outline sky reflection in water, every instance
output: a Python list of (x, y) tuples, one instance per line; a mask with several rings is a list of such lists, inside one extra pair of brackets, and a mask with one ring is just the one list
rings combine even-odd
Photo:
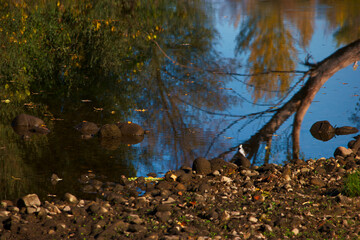
[[(248, 117), (238, 121), (238, 116), (266, 110), (285, 96), (288, 88), (294, 85), (301, 75), (276, 74), (247, 77), (223, 74), (213, 74), (213, 70), (243, 74), (257, 73), (266, 70), (308, 70), (301, 63), (308, 54), (313, 55), (311, 61), (320, 61), (336, 50), (360, 37), (359, 33), (348, 29), (359, 29), (359, 5), (353, 0), (342, 4), (329, 1), (230, 1), (194, 1), (191, 6), (177, 2), (166, 1), (159, 4), (156, 18), (150, 10), (141, 9), (154, 20), (137, 19), (143, 31), (137, 30), (137, 24), (130, 28), (109, 20), (117, 17), (115, 12), (97, 11), (94, 5), (94, 15), (83, 17), (88, 28), (69, 31), (69, 35), (61, 35), (71, 24), (71, 16), (64, 9), (71, 9), (71, 3), (67, 5), (53, 6), (63, 18), (55, 19), (54, 26), (49, 23), (49, 30), (62, 26), (55, 38), (50, 31), (34, 40), (41, 42), (52, 39), (52, 44), (64, 44), (66, 48), (50, 51), (59, 59), (43, 58), (42, 51), (16, 45), (15, 54), (26, 52), (29, 56), (28, 75), (19, 73), (16, 80), (12, 80), (13, 72), (2, 71), (3, 78), (1, 99), (2, 129), (0, 143), (2, 174), (0, 185), (3, 198), (13, 198), (26, 193), (43, 191), (42, 196), (50, 192), (60, 195), (68, 191), (81, 191), (77, 180), (81, 174), (89, 170), (103, 176), (103, 181), (116, 181), (121, 174), (129, 176), (143, 176), (150, 172), (163, 173), (170, 169), (175, 169), (184, 164), (191, 165), (194, 158), (202, 156), (212, 158), (249, 139), (269, 120), (272, 113), (257, 119)], [(305, 158), (330, 157), (337, 146), (346, 145), (351, 136), (338, 136), (327, 142), (318, 141), (311, 136), (309, 130), (313, 123), (320, 120), (328, 120), (332, 125), (360, 127), (359, 99), (360, 73), (350, 66), (335, 74), (318, 92), (303, 121), (300, 138), (300, 157)], [(138, 123), (151, 132), (141, 143), (133, 145), (119, 144), (112, 148), (95, 138), (87, 140), (82, 139), (73, 127), (83, 120), (92, 121), (100, 125), (121, 121), (132, 121)], [(39, 136), (25, 142), (12, 132), (9, 123), (14, 115), (24, 111), (44, 118), (52, 132), (46, 136)], [(291, 151), (292, 116), (280, 128), (273, 137), (269, 162), (282, 163), (288, 159)], [(5, 53), (11, 53), (12, 47), (21, 41), (6, 35), (11, 44), (4, 42)], [(265, 144), (261, 144), (255, 161), (258, 165), (264, 162)], [(53, 172), (65, 179), (56, 186), (50, 185), (50, 177)], [(283, 102), (287, 101), (302, 86), (298, 85)], [(127, 9), (121, 16), (132, 18), (131, 9)], [(42, 14), (18, 19), (37, 19)], [(29, 84), (31, 92), (20, 92)], [(339, 18), (344, 11), (348, 14), (346, 19)], [(13, 92), (9, 92), (13, 85), (17, 87)], [(62, 59), (61, 53), (70, 54)], [(11, 104), (4, 103), (9, 97)], [(226, 159), (233, 157), (231, 152)]]

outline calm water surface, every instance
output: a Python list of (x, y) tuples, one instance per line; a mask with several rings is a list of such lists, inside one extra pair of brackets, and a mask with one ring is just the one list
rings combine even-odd
[[(290, 71), (306, 71), (307, 67), (301, 64), (310, 55), (310, 62), (319, 62), (339, 48), (346, 45), (360, 37), (359, 1), (189, 1), (157, 1), (153, 3), (139, 0), (129, 5), (104, 0), (97, 4), (87, 1), (54, 3), (45, 1), (41, 5), (19, 3), (10, 5), (5, 1), (0, 3), (0, 43), (1, 47), (0, 72), (0, 198), (14, 199), (25, 194), (36, 192), (44, 198), (49, 194), (61, 196), (67, 191), (81, 196), (81, 187), (78, 180), (81, 174), (92, 171), (104, 181), (117, 181), (120, 175), (144, 176), (151, 171), (160, 174), (185, 164), (190, 165), (197, 156), (212, 158), (251, 139), (270, 119), (274, 112), (265, 111), (278, 109), (298, 91), (304, 82), (298, 82), (302, 74)], [(314, 139), (308, 130), (315, 121), (326, 120), (337, 126), (354, 126), (360, 128), (360, 110), (359, 101), (360, 71), (350, 66), (332, 76), (317, 94), (303, 120), (300, 137), (300, 158), (331, 157), (336, 146), (346, 145), (353, 135), (339, 136), (325, 142)], [(99, 125), (121, 121), (133, 121), (150, 131), (141, 143), (131, 145), (118, 142), (102, 142), (99, 138), (83, 139), (73, 127), (84, 120), (94, 122)], [(291, 158), (292, 144), (291, 138), (293, 117), (289, 117), (272, 136), (270, 142), (258, 142), (252, 149), (254, 163), (283, 163)], [(35, 135), (25, 142), (11, 127), (11, 120), (22, 111), (44, 119), (51, 133), (45, 135)], [(64, 180), (55, 185), (51, 184), (50, 177), (54, 172)], [(258, 74), (270, 71), (288, 71), (280, 73)], [(226, 155), (227, 161), (233, 156), (232, 152)]]

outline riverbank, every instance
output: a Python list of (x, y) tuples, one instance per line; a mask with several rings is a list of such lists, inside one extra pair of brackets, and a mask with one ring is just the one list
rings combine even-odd
[[(360, 239), (360, 197), (348, 197), (344, 191), (344, 180), (360, 167), (360, 157), (349, 149), (341, 148), (335, 151), (336, 157), (316, 159), (300, 160), (284, 166), (269, 164), (249, 169), (241, 168), (217, 159), (211, 161), (211, 173), (207, 175), (195, 173), (189, 166), (175, 171), (170, 171), (165, 175), (165, 179), (147, 178), (128, 179), (123, 175), (117, 183), (99, 181), (94, 173), (83, 174), (80, 180), (86, 190), (96, 192), (97, 196), (96, 200), (78, 199), (69, 193), (62, 199), (57, 199), (52, 202), (41, 202), (35, 194), (25, 196), (16, 202), (2, 200), (0, 210), (0, 239), (154, 239), (333, 239)], [(349, 147), (354, 149), (354, 140)]]

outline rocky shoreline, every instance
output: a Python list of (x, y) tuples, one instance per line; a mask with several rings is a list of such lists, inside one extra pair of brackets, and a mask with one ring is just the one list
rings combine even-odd
[(97, 191), (97, 200), (78, 199), (68, 192), (63, 199), (41, 202), (35, 193), (23, 197), (16, 202), (5, 200), (1, 201), (0, 212), (0, 240), (11, 239), (166, 239), (321, 239), (360, 239), (360, 197), (347, 197), (344, 191), (344, 179), (360, 167), (359, 140), (349, 142), (348, 148), (340, 147), (334, 153), (335, 157), (316, 159), (300, 160), (284, 165), (266, 164), (248, 169), (219, 159), (207, 160), (203, 159), (197, 160), (193, 168), (185, 166), (178, 170), (167, 172), (164, 179), (148, 178), (140, 177), (132, 180), (122, 176), (118, 182), (101, 182), (94, 173), (83, 174), (80, 178), (84, 191)]

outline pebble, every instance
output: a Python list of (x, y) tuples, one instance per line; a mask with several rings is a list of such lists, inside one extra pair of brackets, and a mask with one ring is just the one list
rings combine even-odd
[(224, 176), (221, 177), (221, 182), (224, 182), (228, 184), (232, 182), (233, 180), (231, 178)]
[(64, 200), (70, 203), (77, 203), (78, 201), (78, 199), (73, 195), (69, 193), (65, 193), (64, 198), (66, 199)]
[(0, 211), (0, 218), (4, 218), (9, 216), (10, 215), (10, 211), (8, 211), (2, 210), (4, 211)]
[(231, 216), (227, 210), (223, 211), (220, 215), (220, 220), (222, 221), (226, 221), (230, 220)]
[(176, 200), (171, 197), (169, 197), (169, 198), (161, 203), (166, 204), (171, 204), (175, 202)]
[(130, 221), (130, 223), (137, 224), (141, 224), (145, 221), (141, 219), (138, 215), (134, 214), (130, 214), (128, 217)]
[(319, 178), (312, 178), (310, 181), (311, 184), (316, 186), (323, 187), (326, 185), (325, 181)]
[(258, 221), (258, 219), (256, 217), (252, 216), (250, 216), (249, 219), (249, 221), (253, 223), (257, 223)]
[(67, 207), (66, 205), (63, 209), (63, 211), (68, 212), (72, 211), (71, 210), (71, 207), (67, 205)]
[(300, 173), (306, 173), (310, 172), (310, 169), (305, 167), (303, 169), (302, 167), (300, 171), (302, 172)]
[(292, 232), (295, 236), (299, 234), (299, 229), (298, 228), (294, 228), (292, 231)]
[(217, 170), (215, 170), (212, 174), (215, 176), (219, 176), (220, 174), (221, 173)]
[(170, 219), (171, 213), (170, 211), (157, 211), (155, 215), (160, 221), (165, 223), (166, 222)]

